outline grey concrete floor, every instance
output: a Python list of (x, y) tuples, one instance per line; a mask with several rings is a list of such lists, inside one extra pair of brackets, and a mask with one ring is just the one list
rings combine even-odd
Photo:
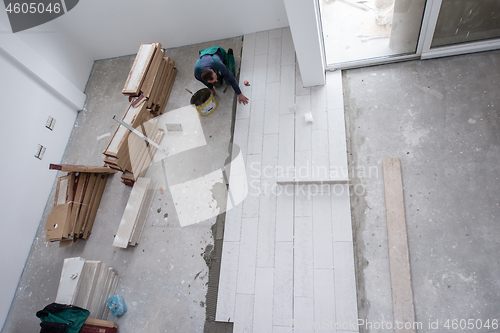
[[(498, 332), (499, 328), (493, 324), (494, 320), (498, 323), (500, 310), (500, 268), (498, 254), (500, 250), (500, 110), (500, 51), (488, 52), (430, 60), (399, 63), (344, 71), (343, 79), (350, 172), (355, 192), (351, 199), (357, 268), (359, 318), (372, 322), (372, 327), (362, 327), (362, 332), (392, 332), (381, 327), (382, 321), (392, 321), (392, 314), (382, 167), (381, 160), (386, 157), (397, 157), (401, 159), (409, 250), (416, 318), (423, 326), (417, 332)], [(474, 324), (470, 330), (453, 327), (454, 318), (459, 325), (472, 319)], [(484, 325), (489, 320), (489, 328), (480, 327), (480, 319)]]
[[(121, 249), (111, 246), (132, 188), (121, 184), (119, 172), (109, 178), (89, 240), (80, 240), (69, 248), (59, 248), (57, 243), (45, 243), (45, 220), (51, 211), (55, 188), (50, 196), (3, 331), (7, 333), (39, 332), (39, 320), (34, 314), (55, 300), (61, 271), (64, 258), (78, 256), (90, 260), (100, 260), (117, 271), (121, 279), (116, 293), (123, 296), (129, 310), (123, 317), (115, 318), (110, 314), (108, 319), (118, 322), (120, 332), (203, 332), (205, 321), (208, 268), (204, 257), (213, 248), (214, 240), (212, 230), (215, 218), (185, 227), (180, 227), (169, 190), (165, 188), (165, 193), (156, 192), (141, 240), (135, 248)], [(87, 99), (85, 109), (79, 113), (69, 142), (62, 163), (102, 166), (104, 157), (102, 153), (117, 123), (112, 119), (113, 115), (122, 116), (129, 101), (121, 92), (135, 56), (127, 56), (106, 60), (96, 61), (86, 89)], [(237, 72), (240, 64), (242, 37), (167, 50), (165, 55), (171, 57), (179, 70), (166, 108), (167, 112), (189, 105), (190, 95), (184, 90), (185, 86), (193, 92), (205, 86), (194, 79), (193, 70), (200, 49), (215, 45), (234, 49)], [(212, 115), (199, 118), (209, 149), (216, 151), (226, 150), (232, 135), (231, 130), (233, 113), (234, 93), (231, 87), (224, 93), (225, 86), (216, 89), (218, 107)], [(209, 162), (214, 167), (222, 167), (228, 155), (220, 154)]]

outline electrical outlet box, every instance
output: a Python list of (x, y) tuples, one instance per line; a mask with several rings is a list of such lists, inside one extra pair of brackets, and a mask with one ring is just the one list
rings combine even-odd
[(54, 128), (56, 121), (53, 117), (49, 116), (49, 117), (46, 123), (46, 128), (50, 129), (52, 131)]
[(42, 146), (43, 145), (38, 144), (38, 147), (35, 155), (34, 156), (39, 159), (42, 160), (44, 153), (45, 153), (46, 147)]

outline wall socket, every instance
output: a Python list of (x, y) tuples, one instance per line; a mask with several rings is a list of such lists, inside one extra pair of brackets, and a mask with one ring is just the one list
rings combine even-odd
[(44, 154), (46, 149), (47, 148), (39, 144), (38, 145), (37, 150), (35, 155), (34, 156), (40, 160), (42, 160)]
[(46, 123), (46, 128), (50, 129), (52, 131), (54, 128), (56, 121), (53, 117), (49, 116), (49, 117)]

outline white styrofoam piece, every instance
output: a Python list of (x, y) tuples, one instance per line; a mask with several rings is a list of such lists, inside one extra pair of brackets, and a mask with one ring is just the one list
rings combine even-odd
[(330, 169), (336, 169), (347, 170), (347, 160), (346, 137), (344, 117), (344, 109), (328, 109), (328, 129), (329, 141)]
[(293, 177), (293, 175), (288, 175), (290, 170), (293, 174), (295, 164), (294, 157), (294, 126), (295, 118), (293, 114), (288, 114), (284, 115), (280, 115), (279, 124), (279, 136), (278, 159), (278, 164), (279, 168), (283, 173), (283, 177), (289, 176)]
[(327, 117), (327, 90), (326, 86), (315, 86), (310, 88), (311, 90), (311, 110), (313, 117), (314, 121), (312, 125), (313, 130), (318, 130), (320, 129), (327, 130), (328, 126)]
[(331, 215), (333, 239), (335, 241), (353, 241), (352, 230), (352, 224), (350, 204), (349, 185), (345, 184), (342, 185), (338, 184), (333, 186), (331, 198)]
[(273, 314), (274, 272), (274, 268), (256, 268), (256, 276), (253, 321), (253, 332), (258, 333), (272, 333), (273, 319)]
[(279, 108), (280, 90), (281, 82), (276, 82), (272, 83), (267, 83), (267, 93), (265, 105), (264, 130), (264, 134), (279, 133)]
[(267, 31), (256, 32), (255, 51), (255, 58), (259, 55), (267, 54), (268, 53), (269, 35), (269, 31), (265, 30)]
[[(336, 321), (342, 323), (357, 322), (358, 318), (355, 272), (355, 267), (353, 249), (353, 241), (348, 242), (334, 242), (334, 259), (335, 267), (334, 271), (335, 285), (336, 315)], [(354, 332), (358, 332), (358, 330), (354, 330)]]
[(253, 321), (254, 299), (254, 295), (242, 294), (237, 294), (236, 296), (235, 315), (234, 320), (233, 333), (248, 333), (253, 332)]
[(328, 134), (327, 130), (312, 130), (312, 142), (315, 142), (312, 146), (312, 163), (311, 161), (312, 168), (312, 179), (321, 179), (326, 180), (330, 179), (329, 160), (329, 151)]
[[(243, 48), (242, 52), (240, 70), (241, 72), (246, 71), (252, 71), (254, 67), (255, 44), (256, 38), (256, 33), (253, 33), (244, 35), (243, 44)], [(241, 75), (240, 78), (241, 80)]]
[[(241, 71), (239, 80), (240, 84), (239, 85), (240, 89), (245, 97), (249, 98), (250, 102), (246, 104), (238, 103), (236, 109), (236, 114), (235, 119), (248, 119), (250, 116), (253, 98), (252, 96), (253, 86), (254, 88), (253, 81), (254, 73), (252, 69), (252, 71)], [(250, 84), (249, 86), (245, 86), (243, 83), (247, 80)]]
[(239, 242), (228, 242), (224, 241), (222, 250), (219, 282), (216, 315), (216, 321), (226, 322), (229, 321), (234, 321), (235, 316), (234, 315), (236, 295), (236, 286), (238, 269), (239, 249)]
[(276, 28), (278, 29), (269, 30), (269, 38), (270, 40), (276, 38), (281, 38), (282, 34), (282, 28)]
[(260, 154), (262, 151), (264, 128), (265, 102), (264, 100), (249, 101), (252, 104), (250, 117), (248, 141), (248, 149), (247, 154)]
[(293, 242), (276, 242), (275, 247), (275, 265), (274, 288), (273, 313), (273, 325), (282, 326), (291, 326), (293, 315)]
[(290, 65), (295, 64), (296, 57), (295, 56), (295, 50), (291, 34), (291, 31), (289, 27), (285, 27), (282, 31), (282, 66), (285, 65)]
[(314, 268), (333, 268), (333, 248), (332, 225), (331, 209), (330, 208), (331, 202), (329, 193), (318, 193), (312, 197), (313, 207), (313, 237), (314, 259)]
[(253, 82), (251, 82), (252, 88), (252, 100), (255, 101), (265, 100), (266, 96), (267, 80), (267, 54), (255, 55), (254, 69)]
[(78, 257), (68, 258), (64, 259), (63, 267), (61, 273), (60, 280), (55, 302), (62, 304), (72, 304), (75, 299), (77, 294), (80, 281), (82, 277), (82, 271), (85, 263), (85, 259)]
[(293, 241), (294, 229), (294, 194), (293, 196), (294, 186), (292, 185), (280, 186), (284, 190), (277, 196), (276, 215), (276, 241)]
[(276, 217), (276, 196), (272, 194), (268, 195), (261, 195), (260, 200), (260, 208), (258, 229), (257, 250), (257, 267), (274, 267), (275, 245)]
[(344, 109), (343, 97), (342, 78), (341, 70), (337, 70), (335, 71), (326, 73), (327, 100), (328, 109)]
[(311, 217), (313, 212), (312, 207), (312, 200), (313, 196), (318, 195), (315, 193), (318, 187), (314, 185), (296, 185), (295, 188), (294, 217)]
[(242, 294), (254, 294), (255, 281), (257, 238), (258, 232), (258, 218), (242, 218), (242, 226), (240, 246), (237, 285), (237, 293)]
[(236, 119), (235, 122), (233, 144), (239, 146), (243, 156), (246, 156), (247, 151), (248, 147), (248, 143), (249, 123), (249, 119)]
[(314, 267), (313, 256), (312, 217), (296, 217), (295, 220), (294, 256), (294, 297), (313, 297), (313, 274)]
[(336, 333), (335, 323), (336, 325), (335, 306), (334, 269), (314, 269), (314, 322), (321, 324), (320, 329), (315, 330), (315, 332), (328, 333)]
[(267, 79), (267, 83), (278, 82), (280, 81), (281, 63), (281, 51), (282, 47), (281, 45), (282, 41), (281, 38), (274, 38), (269, 40), (268, 59)]
[(294, 321), (293, 319), (294, 326), (293, 333), (314, 333), (314, 301), (313, 297), (300, 297), (294, 296)]
[(246, 166), (247, 177), (248, 185), (248, 194), (242, 204), (243, 206), (242, 217), (258, 217), (259, 211), (259, 198), (261, 190), (261, 157), (260, 153), (255, 155), (247, 155)]
[(305, 95), (303, 96), (297, 96), (296, 99), (297, 108), (296, 110), (295, 133), (295, 151), (312, 151), (312, 124), (306, 122), (304, 115), (310, 111), (310, 95)]
[(295, 104), (295, 63), (293, 62), (290, 64), (281, 66), (281, 82), (280, 91), (280, 114), (288, 114), (292, 113), (293, 107)]

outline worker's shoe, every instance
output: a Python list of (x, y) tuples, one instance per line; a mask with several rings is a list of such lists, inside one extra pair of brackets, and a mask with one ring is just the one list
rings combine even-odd
[(231, 48), (229, 48), (227, 53), (231, 55), (233, 55), (233, 49)]

